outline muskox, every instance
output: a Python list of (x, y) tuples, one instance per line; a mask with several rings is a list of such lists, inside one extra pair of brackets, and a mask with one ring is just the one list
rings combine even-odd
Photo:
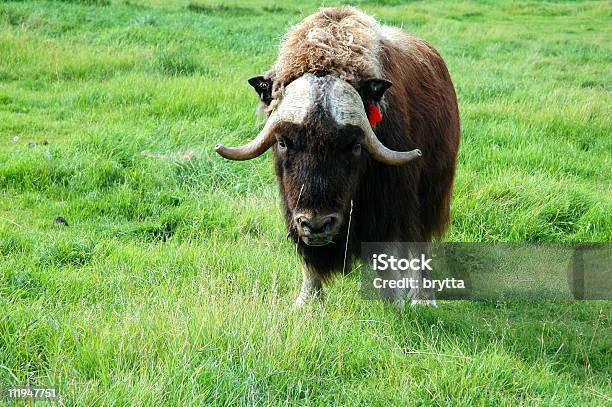
[[(427, 242), (442, 236), (449, 224), (449, 208), (460, 134), (459, 116), (456, 95), (447, 67), (437, 51), (425, 42), (397, 28), (385, 26), (355, 8), (322, 8), (291, 29), (282, 41), (277, 61), (267, 73), (248, 80), (260, 97), (260, 109), (267, 117), (263, 130), (249, 144), (234, 148), (218, 145), (214, 148), (224, 158), (235, 160), (253, 159), (272, 147), (275, 170), (284, 207), (286, 225), (301, 257), (303, 282), (296, 304), (301, 305), (311, 297), (322, 297), (322, 285), (335, 272), (347, 270), (351, 261), (359, 258), (362, 242)], [(430, 298), (418, 290), (406, 294), (413, 301)]]

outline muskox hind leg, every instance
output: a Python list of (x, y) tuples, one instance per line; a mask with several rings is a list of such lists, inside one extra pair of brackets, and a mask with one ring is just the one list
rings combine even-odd
[(301, 307), (313, 298), (321, 302), (323, 301), (322, 281), (318, 273), (303, 260), (302, 261), (301, 266), (303, 278), (301, 290), (295, 301), (295, 307)]

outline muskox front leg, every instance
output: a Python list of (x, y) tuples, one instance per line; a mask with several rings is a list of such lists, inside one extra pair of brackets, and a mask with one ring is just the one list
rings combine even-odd
[(303, 278), (301, 290), (295, 301), (295, 306), (299, 308), (306, 304), (309, 300), (313, 298), (321, 302), (323, 301), (322, 281), (317, 272), (304, 261), (302, 261), (301, 266)]

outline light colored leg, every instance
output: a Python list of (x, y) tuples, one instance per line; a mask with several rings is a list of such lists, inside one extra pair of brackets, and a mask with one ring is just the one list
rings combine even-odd
[[(381, 287), (379, 290), (379, 294), (382, 300), (392, 303), (395, 307), (401, 310), (405, 306), (406, 293), (406, 289), (402, 288), (395, 288)], [(389, 281), (400, 281), (402, 278), (401, 272), (397, 271), (385, 271), (383, 272), (379, 271), (378, 276), (384, 280)]]
[(295, 307), (300, 308), (312, 298), (314, 298), (321, 302), (323, 302), (322, 282), (318, 274), (311, 269), (308, 265), (302, 262), (301, 268), (302, 270), (303, 280), (300, 292), (295, 301)]
[[(382, 300), (390, 302), (400, 310), (404, 307), (407, 296), (407, 290), (404, 288), (395, 288), (381, 287), (379, 290), (379, 294)], [(383, 271), (377, 271), (378, 276), (384, 280), (389, 281), (400, 281), (404, 277), (402, 272), (398, 270), (391, 270), (390, 269)], [(385, 246), (383, 252), (386, 254), (398, 257), (400, 253), (398, 249), (398, 244), (390, 243)]]
[(435, 299), (428, 300), (414, 299), (413, 299), (411, 303), (412, 308), (413, 307), (426, 307), (437, 308), (437, 304)]
[(427, 306), (437, 308), (437, 304), (436, 302), (435, 295), (431, 288), (422, 288), (424, 278), (429, 278), (429, 274), (427, 272), (419, 271), (410, 271), (411, 275), (410, 276), (411, 278), (419, 280), (419, 288), (411, 289), (408, 293), (408, 297), (411, 302), (411, 306), (415, 307), (418, 306)]
[[(422, 287), (422, 279), (428, 277), (426, 272), (409, 270), (403, 271), (397, 270), (393, 271), (378, 272), (380, 277), (399, 281), (403, 279), (407, 279), (413, 281), (418, 281), (418, 287), (405, 288), (385, 289), (381, 288), (380, 293), (382, 299), (392, 302), (397, 308), (402, 308), (405, 302), (409, 302), (412, 306), (428, 306), (437, 307), (434, 294), (431, 289)], [(396, 243), (389, 243), (385, 248), (385, 254), (393, 255), (397, 258), (408, 258), (417, 257), (421, 251), (426, 250), (426, 246), (414, 248), (416, 254), (406, 251), (407, 245)]]

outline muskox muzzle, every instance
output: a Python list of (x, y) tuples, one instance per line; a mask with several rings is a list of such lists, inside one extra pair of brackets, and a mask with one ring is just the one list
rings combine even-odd
[(310, 246), (321, 246), (326, 245), (332, 242), (334, 236), (337, 234), (342, 222), (342, 215), (338, 213), (325, 214), (305, 212), (299, 212), (294, 215), (293, 220), (296, 228), (300, 237), (304, 243)]

